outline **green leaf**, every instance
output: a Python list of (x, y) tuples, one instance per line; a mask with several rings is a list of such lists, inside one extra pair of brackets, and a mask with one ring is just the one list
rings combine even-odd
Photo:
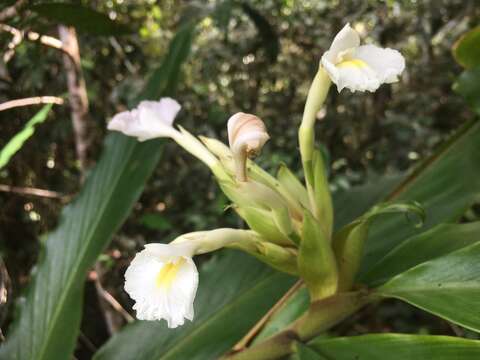
[(278, 181), (283, 185), (288, 193), (294, 198), (296, 198), (305, 209), (309, 209), (310, 207), (307, 190), (304, 186), (285, 164), (281, 164), (278, 171), (277, 176)]
[(466, 224), (441, 224), (423, 233), (410, 238), (393, 249), (366, 274), (363, 279), (366, 283), (373, 286), (383, 282), (396, 275), (401, 273), (418, 264), (437, 258), (474, 243), (480, 240), (477, 235), (480, 233), (480, 222)]
[(387, 198), (390, 202), (405, 201), (415, 201), (420, 203), (426, 212), (426, 220), (422, 228), (415, 228), (403, 217), (396, 215), (385, 215), (373, 224), (365, 248), (365, 256), (363, 260), (360, 281), (363, 281), (363, 276), (388, 254), (395, 247), (410, 237), (443, 222), (456, 222), (472, 204), (480, 198), (480, 163), (477, 158), (480, 151), (480, 122), (470, 122), (463, 127), (433, 155), (418, 166)]
[(405, 176), (403, 175), (382, 177), (364, 185), (356, 186), (346, 190), (339, 191), (333, 194), (335, 221), (335, 227), (337, 230), (360, 216), (376, 203), (383, 201), (390, 193), (394, 191), (399, 184), (404, 180)]
[(252, 342), (252, 345), (256, 344), (278, 332), (283, 329), (286, 325), (291, 323), (302, 315), (306, 310), (310, 304), (308, 291), (305, 286), (302, 286), (290, 297), (286, 301), (275, 313), (275, 314), (265, 325)]
[(476, 243), (447, 255), (419, 265), (395, 277), (376, 290), (376, 294), (382, 297), (394, 297), (405, 301), (448, 320), (475, 331), (480, 331), (480, 284), (480, 243)]
[(21, 149), (25, 142), (33, 135), (35, 130), (35, 126), (43, 122), (47, 119), (48, 114), (52, 107), (52, 104), (47, 104), (29, 120), (22, 130), (15, 135), (0, 151), (0, 169), (7, 165), (12, 156)]
[(478, 66), (464, 71), (459, 77), (454, 85), (454, 90), (462, 96), (473, 110), (478, 114), (480, 114), (480, 98), (478, 95), (480, 92), (480, 65)]
[[(155, 140), (142, 143), (118, 133), (110, 133), (105, 140), (104, 150), (97, 165), (88, 176), (84, 186), (77, 198), (62, 211), (58, 228), (48, 236), (32, 281), (27, 291), (26, 298), (22, 300), (19, 307), (20, 315), (8, 333), (7, 341), (0, 349), (0, 359), (29, 360), (70, 359), (74, 348), (80, 320), (82, 296), (85, 275), (108, 243), (113, 234), (127, 217), (132, 207), (139, 197), (145, 182), (157, 164), (161, 153), (161, 141)], [(163, 84), (152, 84), (146, 93), (157, 93), (162, 90), (155, 88)], [(171, 48), (172, 52), (180, 44), (174, 43)], [(178, 78), (177, 74), (172, 73), (168, 76)], [(174, 91), (173, 86), (167, 91)]]
[(195, 302), (195, 318), (193, 322), (174, 330), (167, 328), (164, 322), (137, 321), (113, 337), (95, 356), (94, 360), (127, 360), (134, 359), (139, 360), (194, 359), (214, 359), (232, 347), (259, 318), (265, 313), (292, 284), (295, 279), (286, 275), (272, 270), (259, 262), (252, 257), (239, 252), (228, 251), (219, 259), (214, 259), (201, 268), (198, 293)]
[(480, 341), (444, 336), (413, 335), (393, 334), (374, 334), (368, 335), (350, 337), (330, 338), (318, 338), (310, 342), (308, 346), (326, 359), (345, 360), (426, 360), (472, 360), (480, 358)]
[(34, 5), (29, 7), (30, 10), (54, 22), (75, 27), (78, 31), (96, 35), (111, 36), (132, 33), (132, 30), (127, 26), (112, 20), (106, 15), (78, 4), (60, 3), (53, 2), (51, 3), (45, 3)]
[(466, 33), (454, 44), (453, 49), (453, 53), (456, 60), (460, 64), (466, 68), (470, 68), (476, 66), (480, 66), (480, 26), (478, 26), (471, 30)]
[(290, 357), (291, 360), (328, 360), (325, 358), (309, 347), (303, 344), (304, 343), (297, 342), (295, 345), (295, 354)]
[(304, 213), (304, 219), (302, 231), (302, 239), (298, 254), (298, 269), (301, 277), (304, 281), (309, 291), (312, 301), (328, 297), (334, 294), (337, 290), (338, 279), (337, 266), (334, 253), (331, 247), (330, 240), (326, 235), (321, 226), (307, 209)]

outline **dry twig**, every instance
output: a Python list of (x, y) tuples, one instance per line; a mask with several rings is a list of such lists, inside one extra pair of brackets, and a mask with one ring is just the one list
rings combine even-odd
[(0, 111), (2, 111), (13, 108), (18, 107), (33, 105), (43, 104), (47, 104), (51, 103), (60, 105), (64, 103), (64, 101), (62, 98), (53, 96), (42, 96), (38, 97), (32, 97), (20, 99), (11, 100), (0, 104)]

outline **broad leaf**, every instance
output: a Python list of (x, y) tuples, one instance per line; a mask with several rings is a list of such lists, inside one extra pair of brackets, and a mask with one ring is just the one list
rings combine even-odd
[(80, 31), (96, 35), (112, 36), (125, 34), (133, 32), (127, 26), (112, 20), (106, 15), (98, 12), (94, 10), (78, 4), (58, 3), (43, 3), (28, 7), (30, 10), (50, 20), (61, 24), (73, 26)]
[(363, 276), (395, 247), (411, 236), (424, 231), (442, 222), (456, 222), (465, 211), (480, 198), (480, 164), (478, 160), (480, 152), (480, 124), (476, 122), (470, 122), (461, 129), (445, 144), (436, 153), (426, 160), (387, 197), (389, 201), (417, 201), (424, 207), (426, 214), (426, 222), (422, 228), (417, 228), (403, 216), (395, 215), (388, 215), (376, 220), (372, 226), (366, 246), (360, 279), (363, 282)]
[(477, 27), (469, 31), (462, 36), (455, 44), (453, 48), (453, 52), (454, 56), (458, 63), (459, 63), (466, 68), (470, 68), (476, 66), (480, 66), (480, 26)]
[(480, 341), (444, 336), (413, 335), (393, 334), (374, 334), (361, 336), (332, 338), (319, 338), (312, 341), (307, 345), (326, 359), (345, 360), (427, 360), (472, 360), (480, 358)]
[(395, 277), (376, 290), (376, 294), (384, 297), (394, 297), (405, 301), (448, 320), (475, 331), (480, 331), (480, 285), (480, 243), (476, 243), (445, 256), (419, 265)]
[(220, 258), (212, 260), (201, 269), (198, 294), (195, 301), (195, 318), (193, 322), (174, 330), (167, 328), (164, 322), (155, 322), (137, 321), (112, 338), (95, 356), (95, 360), (130, 360), (203, 359), (214, 359), (233, 346), (258, 319), (264, 314), (293, 283), (295, 279), (287, 275), (272, 270), (251, 257), (242, 253), (229, 251)]
[(14, 136), (0, 151), (0, 169), (7, 165), (12, 156), (21, 149), (24, 143), (34, 134), (36, 125), (41, 123), (46, 120), (49, 112), (53, 104), (47, 104), (27, 122), (23, 129)]
[(462, 96), (473, 110), (478, 114), (480, 114), (480, 98), (478, 95), (480, 92), (480, 65), (479, 65), (471, 69), (465, 70), (459, 77), (454, 85), (454, 90)]
[[(82, 296), (85, 274), (108, 243), (112, 235), (125, 219), (142, 191), (146, 180), (153, 170), (159, 159), (161, 151), (161, 141), (155, 140), (142, 143), (118, 133), (112, 133), (107, 136), (102, 155), (97, 165), (87, 178), (85, 185), (75, 201), (66, 207), (62, 212), (58, 228), (48, 236), (33, 278), (25, 298), (20, 303), (20, 316), (9, 331), (6, 342), (0, 349), (0, 359), (32, 360), (70, 359), (75, 343), (80, 321)], [(156, 87), (164, 84), (158, 83), (146, 90), (146, 95), (160, 92)], [(179, 44), (175, 42), (170, 49), (170, 53), (174, 53)], [(174, 90), (174, 86), (162, 90), (170, 95)], [(165, 76), (177, 78), (177, 74), (171, 73)], [(185, 58), (178, 58), (180, 63)]]
[(391, 251), (380, 261), (371, 270), (363, 279), (370, 285), (378, 284), (387, 280), (392, 277), (405, 271), (414, 266), (432, 259), (437, 258), (479, 241), (480, 227), (480, 222), (466, 224), (441, 224), (419, 235), (414, 236), (405, 241)]

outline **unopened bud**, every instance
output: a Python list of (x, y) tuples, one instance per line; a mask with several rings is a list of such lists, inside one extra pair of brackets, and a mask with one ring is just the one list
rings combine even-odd
[(239, 112), (233, 115), (228, 121), (228, 133), (229, 143), (235, 162), (236, 176), (238, 181), (246, 181), (246, 162), (248, 157), (252, 157), (258, 154), (269, 137), (265, 125), (261, 119), (254, 115)]

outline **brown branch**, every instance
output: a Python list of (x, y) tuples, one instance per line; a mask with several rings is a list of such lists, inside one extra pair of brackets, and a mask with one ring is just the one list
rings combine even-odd
[(32, 97), (20, 99), (11, 100), (0, 104), (0, 111), (2, 111), (13, 108), (18, 107), (33, 105), (43, 104), (47, 104), (51, 103), (61, 105), (65, 102), (62, 98), (53, 96), (42, 96), (40, 97)]
[(88, 135), (88, 108), (89, 106), (86, 87), (80, 63), (80, 54), (77, 36), (74, 28), (61, 25), (58, 28), (60, 39), (63, 47), (68, 55), (64, 55), (64, 65), (67, 77), (67, 84), (69, 95), (69, 100), (75, 140), (77, 158), (83, 175), (87, 167), (88, 156), (87, 152), (90, 143)]
[(277, 311), (294, 295), (304, 282), (301, 281), (297, 281), (282, 297), (248, 332), (240, 341), (236, 343), (232, 349), (235, 352), (240, 351), (246, 348), (251, 342), (260, 332), (264, 328), (266, 324)]
[(130, 323), (134, 321), (134, 319), (122, 306), (115, 298), (115, 297), (108, 292), (103, 286), (100, 281), (100, 271), (98, 263), (95, 267), (96, 269), (97, 276), (94, 281), (98, 292), (106, 302), (124, 318), (126, 322)]

